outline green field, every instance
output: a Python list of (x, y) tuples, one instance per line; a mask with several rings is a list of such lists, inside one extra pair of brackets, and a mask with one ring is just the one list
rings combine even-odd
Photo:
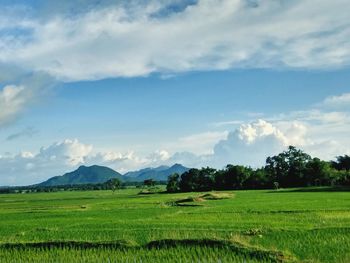
[(139, 189), (118, 190), (114, 193), (107, 191), (41, 193), (0, 195), (0, 262), (173, 262), (303, 262), (350, 262), (350, 191), (331, 191), (325, 188), (312, 189), (268, 191), (232, 191), (206, 196), (202, 193), (160, 194), (138, 195)]

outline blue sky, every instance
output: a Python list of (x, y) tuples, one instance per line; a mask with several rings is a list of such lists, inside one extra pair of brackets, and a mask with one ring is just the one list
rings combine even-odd
[(350, 141), (347, 135), (350, 128), (350, 37), (349, 14), (344, 9), (346, 1), (319, 1), (316, 7), (313, 1), (249, 1), (245, 0), (199, 1), (105, 1), (83, 0), (75, 2), (65, 0), (49, 4), (45, 1), (1, 1), (0, 22), (0, 143), (0, 185), (31, 184), (74, 169), (80, 165), (100, 164), (109, 166), (121, 172), (152, 166), (178, 162), (195, 167), (210, 165), (220, 168), (229, 162), (255, 166), (263, 165), (266, 156), (277, 153), (291, 143), (323, 159), (331, 159), (337, 155), (349, 153)]

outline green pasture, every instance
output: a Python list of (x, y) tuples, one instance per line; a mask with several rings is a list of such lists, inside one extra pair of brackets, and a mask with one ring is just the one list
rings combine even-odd
[(115, 191), (93, 191), (17, 194), (0, 195), (0, 262), (159, 262), (293, 262), (350, 262), (350, 191), (331, 191), (327, 188), (310, 188), (304, 189), (240, 191), (216, 192), (214, 196), (219, 198), (201, 198), (205, 193), (153, 194), (138, 195), (139, 189), (128, 189)]

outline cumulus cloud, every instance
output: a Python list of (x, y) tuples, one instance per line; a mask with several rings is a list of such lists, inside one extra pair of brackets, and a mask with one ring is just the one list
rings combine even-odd
[[(263, 165), (266, 157), (281, 151), (289, 145), (294, 145), (304, 150), (312, 155), (327, 160), (334, 159), (335, 156), (349, 153), (350, 149), (350, 143), (348, 133), (350, 129), (350, 120), (349, 95), (346, 93), (325, 98), (321, 103), (312, 106), (310, 109), (283, 113), (272, 116), (267, 116), (265, 121), (262, 120), (248, 124), (242, 124), (234, 131), (229, 133), (226, 139), (220, 141), (214, 148), (214, 153), (212, 156), (213, 165), (219, 166), (229, 162), (258, 166)], [(231, 124), (231, 121), (223, 122), (226, 126)]]
[(272, 123), (264, 120), (259, 120), (249, 124), (243, 124), (234, 131), (229, 133), (226, 139), (222, 140), (215, 145), (213, 154), (206, 156), (205, 162), (219, 168), (229, 163), (256, 166), (257, 167), (264, 165), (267, 156), (274, 155), (286, 149), (289, 145), (293, 145), (305, 151), (313, 156), (328, 160), (334, 159), (338, 155), (348, 154), (350, 150), (350, 143), (347, 136), (350, 126), (342, 127), (340, 123), (335, 124), (332, 119), (330, 123), (312, 123), (297, 121), (295, 119), (290, 121), (280, 121)]
[(288, 138), (276, 127), (270, 123), (263, 120), (257, 120), (259, 121), (249, 124), (244, 124), (234, 131), (229, 133), (226, 139), (221, 141), (214, 146), (214, 153), (211, 158), (214, 166), (222, 166), (231, 163), (249, 165), (258, 166), (263, 164), (267, 156), (277, 153), (284, 149), (289, 143)]
[(76, 80), (97, 79), (109, 77), (127, 77), (148, 75), (155, 72), (166, 74), (196, 70), (220, 70), (232, 68), (260, 67), (267, 68), (282, 67), (311, 69), (343, 67), (350, 63), (350, 28), (348, 23), (350, 15), (346, 8), (348, 4), (347, 0), (320, 0), (316, 3), (312, 0), (282, 1), (210, 0), (190, 1), (164, 1), (131, 1), (127, 4), (110, 5), (86, 10), (75, 15), (68, 15), (64, 12), (51, 16), (37, 18), (36, 16), (8, 16), (4, 13), (0, 25), (4, 29), (0, 39), (0, 62), (19, 64), (36, 71), (40, 70), (64, 80)]

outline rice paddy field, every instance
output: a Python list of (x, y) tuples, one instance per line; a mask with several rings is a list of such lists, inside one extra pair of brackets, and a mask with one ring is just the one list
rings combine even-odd
[(233, 191), (221, 192), (168, 194), (160, 193), (139, 195), (140, 189), (131, 189), (119, 190), (114, 193), (110, 191), (93, 191), (14, 194), (0, 195), (0, 262), (350, 262), (350, 191), (333, 191), (327, 188), (311, 188), (307, 189)]

